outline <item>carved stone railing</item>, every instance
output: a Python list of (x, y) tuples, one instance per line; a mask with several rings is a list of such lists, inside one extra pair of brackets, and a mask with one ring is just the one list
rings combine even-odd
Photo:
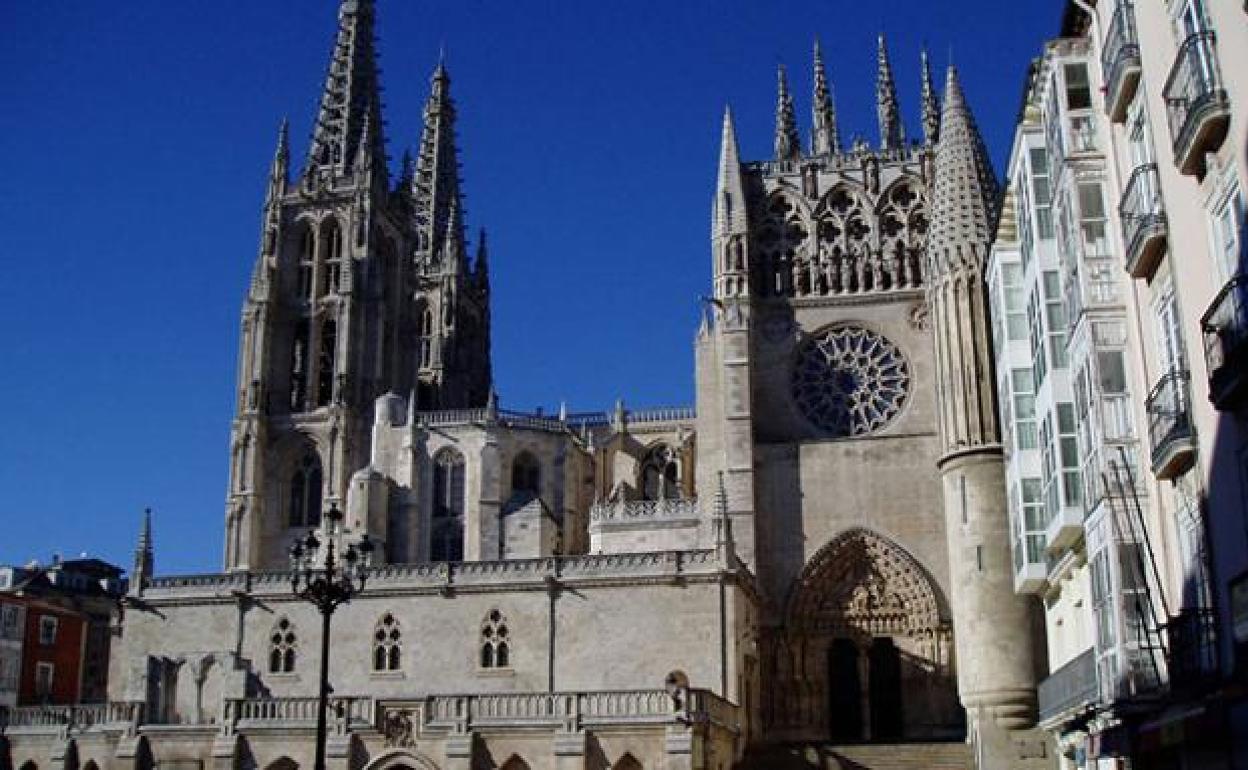
[(700, 517), (698, 499), (662, 499), (654, 500), (603, 502), (594, 503), (590, 510), (590, 524), (613, 523), (643, 523), (649, 521), (667, 521), (696, 519)]
[[(597, 428), (612, 425), (617, 418), (614, 414), (605, 411), (557, 414), (533, 413), (502, 409), (475, 408), (451, 410), (417, 412), (415, 418), (418, 424), (424, 426), (447, 426), (481, 424), (491, 422), (510, 427), (556, 432), (586, 428)], [(645, 425), (690, 422), (697, 417), (694, 407), (657, 407), (623, 412), (624, 422), (629, 425)]]
[[(644, 553), (592, 554), (526, 559), (377, 565), (370, 570), (368, 584), (369, 590), (432, 592), (454, 586), (461, 589), (477, 586), (495, 591), (500, 586), (512, 588), (543, 585), (550, 579), (576, 581), (627, 577), (632, 579), (667, 578), (676, 573), (689, 577), (718, 575), (720, 568), (714, 549), (660, 551)], [(153, 580), (145, 589), (144, 600), (149, 602), (234, 601), (237, 595), (286, 596), (290, 591), (291, 572), (271, 571), (258, 573), (226, 573), (215, 575), (173, 576)], [(680, 501), (693, 506), (693, 501)]]
[(56, 706), (49, 705), (10, 707), (0, 707), (0, 729), (9, 730), (58, 728), (58, 729), (81, 730), (113, 726), (120, 729), (128, 725), (137, 725), (143, 721), (144, 704), (140, 702), (109, 702), (103, 703)]
[[(318, 698), (314, 697), (282, 697), (275, 698), (225, 699), (223, 706), (222, 724), (236, 728), (254, 726), (265, 726), (313, 724), (317, 721)], [(370, 697), (336, 697), (329, 700), (329, 720), (341, 726), (368, 726), (375, 724), (375, 701)]]

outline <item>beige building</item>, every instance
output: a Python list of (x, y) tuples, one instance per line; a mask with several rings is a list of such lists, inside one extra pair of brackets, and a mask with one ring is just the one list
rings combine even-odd
[(418, 156), (391, 179), (385, 163), (371, 1), (343, 0), (331, 66), (306, 162), (296, 173), (284, 128), (269, 177), (259, 255), (243, 311), (237, 408), (233, 426), (222, 574), (156, 577), (150, 546), (141, 547), (113, 652), (109, 704), (59, 713), (11, 711), (8, 750), (15, 767), (294, 768), (312, 763), (321, 618), (291, 593), (288, 549), (312, 529), (331, 539), (328, 510), (341, 509), (350, 538), (366, 533), (380, 546), (365, 590), (332, 617), (330, 765), (339, 770), (406, 768), (643, 768), (816, 767), (1051, 768), (1054, 750), (1036, 726), (1035, 598), (1015, 594), (984, 272), (998, 205), (997, 182), (954, 71), (939, 98), (923, 58), (922, 139), (907, 142), (886, 46), (878, 47), (879, 146), (842, 145), (822, 59), (816, 47), (811, 142), (803, 144), (784, 70), (780, 71), (774, 158), (743, 163), (730, 114), (725, 113), (712, 217), (711, 299), (695, 339), (696, 408), (523, 415), (500, 407), (491, 377), (488, 255), (483, 234), (470, 260), (462, 213), (449, 74), (440, 64), (433, 77)]

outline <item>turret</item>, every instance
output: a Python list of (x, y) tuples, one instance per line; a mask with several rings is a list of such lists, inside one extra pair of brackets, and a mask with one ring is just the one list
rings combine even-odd
[(1003, 458), (996, 409), (990, 328), (984, 274), (995, 215), (997, 188), (985, 148), (963, 96), (955, 71), (949, 68), (935, 162), (930, 234), (927, 249), (929, 302), (936, 347), (937, 402), (942, 452), (937, 464), (942, 482), (950, 570), (951, 608), (954, 619), (959, 696), (968, 714), (968, 726), (980, 767), (1034, 767), (1035, 741), (1036, 702), (1031, 615), (1027, 597), (1014, 594)]
[(716, 191), (712, 209), (712, 241), (714, 282), (716, 297), (743, 296), (748, 293), (748, 222), (743, 178), (735, 129), (730, 108), (725, 107), (721, 136), (721, 144)]

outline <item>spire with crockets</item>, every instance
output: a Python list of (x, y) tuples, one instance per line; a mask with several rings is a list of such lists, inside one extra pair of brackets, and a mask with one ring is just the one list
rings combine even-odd
[(894, 78), (883, 33), (878, 36), (877, 108), (881, 148), (886, 150), (901, 148), (904, 143), (904, 133)]
[(380, 88), (374, 32), (375, 12), (373, 0), (342, 0), (339, 10), (339, 26), (313, 131), (305, 172), (307, 178), (344, 174), (355, 169), (361, 157), (369, 158), (374, 169), (384, 174), (386, 166)]
[(777, 160), (792, 160), (800, 157), (801, 147), (793, 99), (788, 85), (785, 67), (780, 64), (778, 72), (775, 143), (775, 156)]
[(928, 53), (925, 46), (921, 51), (921, 87), (922, 119), (925, 143), (930, 147), (935, 147), (939, 139), (940, 122), (941, 118), (939, 105), (933, 83)]
[(814, 45), (814, 82), (812, 111), (813, 119), (812, 152), (816, 155), (835, 154), (840, 151), (840, 142), (832, 90), (827, 78), (819, 40), (816, 38)]
[(413, 214), (417, 240), (415, 251), (424, 258), (437, 258), (443, 254), (448, 235), (462, 239), (462, 230), (454, 221), (461, 208), (458, 154), (455, 139), (455, 106), (450, 94), (450, 77), (444, 62), (440, 59), (431, 80), (431, 92), (424, 109), (424, 126), (412, 186)]

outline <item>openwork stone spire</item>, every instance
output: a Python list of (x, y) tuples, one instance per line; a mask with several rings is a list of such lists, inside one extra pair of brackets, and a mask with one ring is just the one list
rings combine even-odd
[(950, 66), (946, 83), (939, 144), (936, 152), (931, 219), (932, 227), (928, 240), (929, 292), (938, 351), (937, 367), (942, 438), (947, 454), (999, 443), (990, 336), (983, 271), (991, 241), (998, 189), (985, 146), (966, 104), (955, 70)]
[(922, 119), (926, 144), (934, 148), (939, 140), (940, 122), (941, 118), (939, 106), (932, 77), (927, 49), (925, 47), (921, 52), (921, 85)]
[(289, 121), (284, 117), (279, 128), (277, 143), (270, 170), (268, 192), (265, 200), (270, 203), (285, 193), (289, 180), (290, 145), (289, 140)]
[(431, 80), (431, 92), (424, 109), (424, 125), (412, 187), (415, 225), (418, 236), (417, 251), (436, 256), (443, 252), (448, 235), (458, 235), (462, 240), (462, 225), (455, 223), (461, 209), (459, 167), (454, 125), (456, 112), (450, 93), (451, 80), (444, 62), (440, 59)]
[[(379, 76), (376, 61), (374, 32), (375, 12), (373, 0), (343, 0), (339, 9), (339, 29), (330, 60), (329, 70), (316, 119), (305, 172), (308, 176), (327, 169), (342, 173), (352, 169), (361, 155), (371, 157), (374, 168), (384, 171), (386, 165), (382, 124)], [(365, 123), (371, 124), (372, 132), (365, 132)]]
[(878, 37), (877, 107), (881, 148), (886, 149), (893, 149), (902, 147), (904, 143), (904, 134), (894, 78), (883, 34)]
[(787, 82), (787, 76), (784, 65), (778, 67), (775, 148), (775, 156), (777, 160), (791, 160), (800, 157), (801, 148), (793, 100)]
[(840, 151), (840, 142), (832, 90), (828, 82), (819, 42), (816, 38), (814, 45), (814, 67), (813, 120), (812, 152), (816, 155), (835, 154)]
[(739, 155), (739, 151), (731, 109), (726, 106), (724, 111), (721, 136), (721, 145), (713, 220), (713, 235), (724, 235), (746, 232), (747, 226), (744, 186)]

